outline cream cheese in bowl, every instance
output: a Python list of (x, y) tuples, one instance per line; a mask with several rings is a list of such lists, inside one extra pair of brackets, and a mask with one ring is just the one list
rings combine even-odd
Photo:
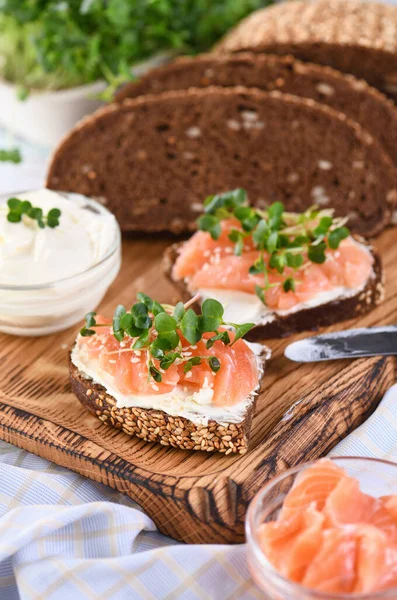
[[(99, 303), (119, 271), (121, 259), (119, 227), (113, 215), (99, 203), (78, 194), (61, 193), (43, 189), (14, 195), (18, 199), (30, 202), (33, 207), (41, 209), (44, 217), (44, 226), (40, 227), (37, 220), (24, 214), (19, 222), (10, 222), (7, 217), (9, 210), (7, 203), (9, 195), (0, 198), (0, 331), (20, 335), (44, 335), (67, 328), (82, 320), (85, 314)], [(60, 211), (59, 224), (54, 227), (47, 226), (45, 217), (54, 207)]]

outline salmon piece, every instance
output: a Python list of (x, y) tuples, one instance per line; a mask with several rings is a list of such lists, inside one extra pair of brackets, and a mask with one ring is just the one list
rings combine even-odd
[(345, 530), (332, 529), (328, 529), (323, 532), (322, 543), (314, 559), (309, 566), (301, 582), (305, 586), (324, 592), (331, 593), (348, 593), (352, 592), (355, 584), (356, 574), (357, 540), (353, 532)]
[(339, 467), (329, 459), (321, 459), (303, 471), (297, 478), (295, 483), (285, 498), (283, 506), (280, 515), (280, 519), (287, 519), (296, 512), (307, 509), (312, 504), (317, 510), (322, 511), (330, 494), (337, 486), (341, 480), (347, 478), (346, 473)]
[(337, 251), (334, 252), (339, 253), (339, 262), (344, 265), (343, 274), (344, 279), (343, 283), (346, 287), (353, 288), (363, 285), (368, 279), (372, 269), (373, 263), (373, 258), (371, 254), (360, 246), (357, 245), (351, 237), (342, 241)]
[[(221, 367), (216, 375), (214, 383), (214, 394), (213, 403), (217, 406), (230, 406), (236, 403), (236, 398), (242, 400), (246, 399), (249, 395), (257, 386), (259, 375), (255, 355), (240, 338), (231, 346), (224, 346), (220, 341), (216, 342), (209, 352), (218, 357), (221, 362)], [(233, 333), (230, 338), (233, 339)]]
[[(213, 255), (224, 256), (228, 254), (233, 254), (234, 243), (228, 237), (231, 230), (235, 229), (242, 231), (241, 225), (239, 221), (235, 219), (229, 219), (221, 222), (222, 232), (218, 240), (214, 240), (209, 233), (201, 231), (195, 232), (193, 236), (185, 242), (174, 264), (172, 274), (175, 279), (181, 279), (195, 274)], [(247, 239), (247, 248), (253, 248), (252, 239)]]
[(308, 567), (314, 558), (322, 542), (322, 528), (324, 519), (323, 515), (310, 506), (306, 511), (302, 511), (294, 514), (289, 519), (266, 523), (261, 526), (260, 537), (262, 551), (281, 574), (297, 582), (301, 581)]
[[(331, 290), (333, 286), (321, 267), (321, 265), (311, 263), (303, 271), (301, 276), (301, 271), (295, 276), (303, 282), (296, 285), (296, 290), (295, 294), (297, 303), (301, 303), (309, 301), (319, 293)], [(284, 292), (287, 296), (289, 293)]]
[[(207, 361), (203, 360), (201, 364), (193, 367), (191, 371), (185, 374), (184, 371), (184, 363), (178, 366), (181, 386), (182, 385), (190, 387), (194, 386), (197, 391), (204, 387), (208, 387), (213, 388), (215, 379), (215, 374), (211, 369)], [(188, 342), (185, 339), (182, 343), (183, 347), (187, 347), (192, 356), (202, 356), (211, 355), (205, 346), (205, 341), (201, 340), (195, 344), (196, 348), (194, 349), (190, 347)], [(207, 334), (207, 339), (213, 335), (211, 334)]]
[(383, 502), (384, 507), (391, 513), (396, 520), (397, 520), (397, 495), (391, 495), (387, 496), (384, 496), (379, 499)]
[[(111, 329), (110, 325), (107, 327), (93, 327), (92, 329), (98, 333), (95, 335), (83, 338), (84, 337), (79, 338), (78, 345), (85, 345), (89, 350), (92, 358), (98, 358), (103, 348), (111, 343), (111, 338), (115, 341), (116, 345), (113, 349), (117, 349), (118, 347), (117, 341), (111, 333)], [(109, 319), (107, 319), (101, 315), (96, 315), (95, 319), (98, 325), (103, 325), (109, 323)]]
[[(189, 285), (193, 289), (212, 287), (223, 289), (237, 290), (249, 293), (255, 293), (255, 285), (263, 286), (264, 280), (262, 275), (251, 275), (248, 270), (255, 262), (259, 256), (259, 252), (255, 251), (247, 253), (240, 257), (232, 254), (226, 255), (222, 257), (218, 257), (216, 261), (212, 262), (208, 262), (191, 277)], [(209, 287), (209, 280), (211, 284)]]
[[(397, 512), (393, 514), (393, 506), (389, 509), (386, 502), (382, 499), (376, 499), (376, 505), (375, 510), (370, 520), (370, 524), (376, 527), (384, 532), (388, 538), (388, 539), (397, 544)], [(393, 495), (391, 503), (395, 502), (395, 498)]]
[(356, 593), (368, 593), (374, 591), (378, 588), (379, 581), (384, 577), (386, 564), (387, 537), (384, 532), (371, 525), (361, 525), (356, 529), (357, 549), (357, 559), (356, 563), (357, 567), (356, 581), (352, 591)]
[[(148, 394), (152, 395), (163, 394), (171, 392), (179, 382), (179, 373), (176, 365), (174, 364), (162, 374), (162, 382), (155, 382), (152, 378), (148, 379), (147, 358), (146, 352), (142, 352), (138, 358), (135, 353), (131, 352), (120, 353), (116, 363), (115, 380), (117, 388), (122, 394)], [(155, 366), (159, 368), (158, 361), (153, 361)]]
[(381, 591), (386, 590), (393, 587), (397, 587), (397, 545), (393, 544), (392, 546), (387, 546), (385, 552), (385, 563), (383, 571), (378, 580), (377, 585), (377, 590)]
[(376, 499), (363, 493), (360, 489), (359, 482), (355, 479), (348, 477), (343, 477), (331, 492), (326, 500), (324, 507), (325, 522), (327, 527), (334, 527), (351, 524), (362, 523), (368, 523), (374, 515), (377, 503)]

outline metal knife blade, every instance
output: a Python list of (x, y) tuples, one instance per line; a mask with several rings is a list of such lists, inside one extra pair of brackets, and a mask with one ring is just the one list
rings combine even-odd
[(349, 359), (363, 357), (397, 355), (397, 326), (391, 325), (380, 327), (354, 329), (320, 335), (298, 341), (291, 344), (286, 347), (284, 354), (288, 359), (297, 362), (315, 362), (328, 360)]

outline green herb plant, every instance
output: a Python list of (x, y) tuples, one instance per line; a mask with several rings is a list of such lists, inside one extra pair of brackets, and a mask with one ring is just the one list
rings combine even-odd
[[(265, 210), (248, 206), (247, 195), (243, 189), (238, 189), (221, 194), (210, 196), (204, 201), (204, 214), (198, 218), (198, 226), (200, 230), (208, 232), (214, 240), (219, 239), (222, 231), (221, 222), (226, 219), (236, 219), (239, 223), (239, 228), (232, 228), (228, 237), (234, 244), (234, 254), (240, 256), (243, 252), (246, 239), (251, 237), (255, 247), (259, 252), (258, 258), (248, 271), (253, 275), (263, 274), (264, 284), (256, 286), (256, 295), (266, 304), (265, 294), (270, 288), (282, 285), (285, 292), (294, 291), (299, 279), (299, 273), (310, 262), (320, 264), (325, 262), (327, 249), (337, 250), (342, 240), (350, 235), (349, 229), (345, 226), (346, 219), (334, 218), (332, 210), (320, 210), (315, 205), (303, 213), (295, 213), (285, 212), (282, 202), (275, 202)], [(297, 277), (289, 275), (281, 282), (270, 283), (268, 274), (273, 271), (283, 275), (286, 267), (292, 268)]]
[[(121, 304), (116, 309), (111, 324), (97, 324), (95, 311), (88, 313), (85, 318), (85, 326), (79, 331), (83, 337), (97, 335), (96, 328), (112, 326), (113, 335), (120, 343), (128, 339), (130, 343), (129, 350), (143, 350), (147, 351), (148, 371), (148, 379), (152, 378), (157, 382), (162, 382), (162, 373), (177, 361), (184, 364), (185, 374), (205, 360), (213, 372), (218, 372), (222, 364), (216, 355), (204, 356), (184, 356), (179, 331), (193, 347), (203, 338), (203, 334), (209, 332), (214, 334), (206, 340), (206, 348), (210, 350), (217, 340), (226, 345), (232, 345), (246, 334), (254, 325), (253, 323), (240, 324), (228, 323), (223, 320), (224, 311), (222, 305), (214, 299), (206, 299), (203, 303), (199, 315), (189, 306), (196, 298), (185, 305), (181, 302), (174, 306), (162, 305), (143, 293), (138, 293), (136, 302), (129, 311)], [(223, 327), (232, 328), (235, 334), (232, 342), (228, 331), (220, 329)], [(157, 367), (154, 363), (153, 359), (158, 360)]]
[(60, 89), (73, 87), (104, 79), (113, 87), (130, 79), (132, 65), (158, 53), (194, 53), (209, 49), (224, 33), (241, 19), (254, 10), (268, 4), (270, 0), (28, 0), (0, 0), (0, 77), (14, 83), (24, 89)]
[(7, 220), (12, 223), (16, 223), (21, 222), (24, 215), (37, 222), (38, 227), (43, 229), (46, 225), (51, 228), (56, 228), (59, 224), (59, 219), (61, 215), (61, 211), (57, 208), (54, 208), (49, 211), (47, 215), (44, 215), (42, 209), (37, 207), (32, 206), (31, 202), (13, 197), (8, 199), (7, 203), (8, 209)]

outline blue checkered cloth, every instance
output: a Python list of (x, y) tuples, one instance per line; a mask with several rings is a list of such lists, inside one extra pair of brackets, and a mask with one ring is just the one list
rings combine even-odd
[[(137, 505), (121, 494), (26, 452), (0, 442), (0, 600), (7, 600), (207, 600), (250, 600), (264, 598), (252, 582), (246, 565), (244, 545), (182, 545), (158, 533), (153, 522)], [(397, 385), (389, 390), (376, 412), (359, 428), (336, 447), (331, 454), (379, 457), (397, 461)]]

